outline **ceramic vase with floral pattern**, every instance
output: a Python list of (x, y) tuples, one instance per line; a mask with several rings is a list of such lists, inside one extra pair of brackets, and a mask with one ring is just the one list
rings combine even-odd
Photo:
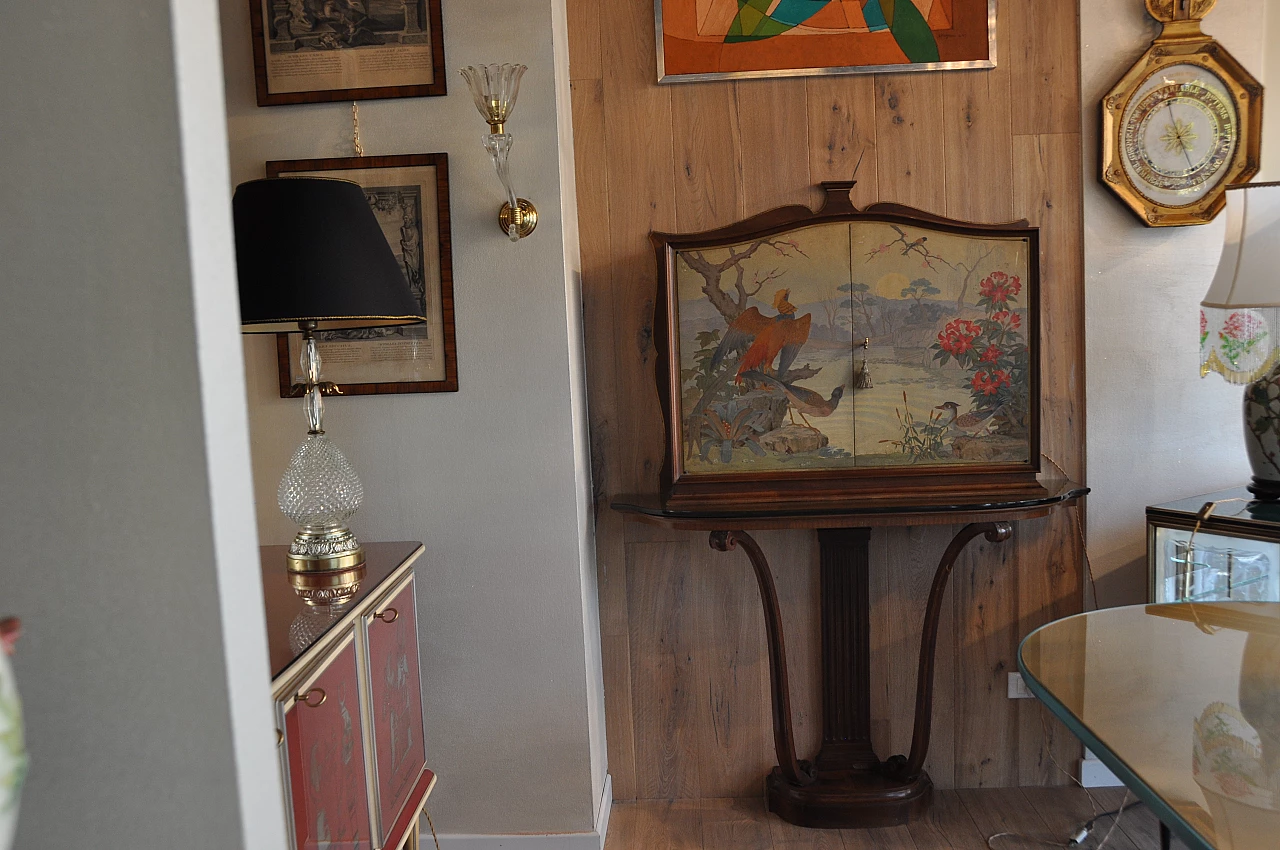
[(0, 850), (9, 850), (12, 845), (18, 814), (18, 805), (27, 766), (27, 757), (24, 741), (21, 706), (9, 658), (21, 628), (17, 619), (0, 620)]
[(1267, 374), (1247, 386), (1244, 397), (1245, 443), (1253, 474), (1249, 490), (1261, 499), (1280, 499), (1280, 362)]

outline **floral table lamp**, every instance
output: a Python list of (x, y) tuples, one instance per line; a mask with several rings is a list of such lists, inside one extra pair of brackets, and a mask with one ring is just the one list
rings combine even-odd
[(1280, 356), (1276, 338), (1280, 331), (1280, 182), (1229, 187), (1227, 232), (1221, 262), (1210, 288), (1203, 301), (1200, 320), (1202, 377), (1215, 370), (1232, 383), (1247, 384), (1244, 397), (1245, 442), (1253, 474), (1249, 490), (1260, 499), (1280, 500)]

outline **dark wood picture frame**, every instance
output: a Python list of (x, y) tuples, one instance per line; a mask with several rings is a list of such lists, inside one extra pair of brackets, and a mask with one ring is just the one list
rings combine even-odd
[[(441, 0), (417, 0), (425, 16), (426, 40), (424, 45), (429, 46), (432, 75), (430, 83), (387, 84), (294, 91), (271, 91), (267, 54), (268, 30), (280, 26), (289, 26), (287, 21), (279, 19), (267, 21), (263, 8), (280, 0), (249, 0), (257, 105), (262, 106), (407, 97), (446, 96), (447, 92), (442, 21)], [(344, 45), (323, 51), (326, 55), (335, 56), (345, 49), (363, 49), (371, 45)], [(347, 35), (349, 41), (361, 37), (357, 29)], [(395, 46), (388, 46), (387, 50), (394, 51)]]
[[(658, 279), (655, 319), (657, 385), (666, 427), (666, 457), (661, 475), (662, 498), (669, 507), (719, 507), (748, 510), (793, 503), (837, 505), (870, 499), (884, 500), (885, 507), (944, 501), (951, 492), (971, 498), (987, 494), (1008, 498), (1039, 495), (1041, 399), (1040, 374), (1040, 231), (1023, 221), (1006, 224), (980, 224), (956, 221), (897, 204), (880, 203), (859, 211), (848, 198), (853, 182), (822, 182), (825, 203), (818, 213), (799, 205), (775, 209), (723, 228), (692, 234), (651, 234), (657, 257)], [(692, 473), (686, 469), (686, 437), (681, 400), (688, 376), (682, 373), (677, 257), (682, 252), (724, 249), (755, 240), (769, 239), (819, 224), (867, 222), (976, 238), (1026, 239), (1025, 331), (1027, 402), (1025, 440), (1029, 443), (1026, 462), (933, 463), (772, 471)], [(730, 273), (726, 273), (726, 285), (733, 287)]]
[[(338, 390), (344, 395), (456, 392), (458, 388), (457, 352), (454, 309), (448, 165), (446, 153), (270, 161), (266, 163), (267, 177), (296, 175), (327, 176), (324, 172), (345, 172), (341, 179), (352, 179), (351, 171), (376, 171), (380, 169), (435, 168), (435, 215), (438, 264), (439, 339), (444, 375), (440, 380), (336, 381)], [(302, 397), (305, 387), (291, 379), (290, 334), (276, 334), (280, 397), (285, 398)], [(348, 332), (326, 332), (317, 336), (323, 341), (326, 334)], [(413, 325), (409, 327), (401, 330), (412, 334)], [(425, 241), (427, 235), (424, 231), (420, 237)]]

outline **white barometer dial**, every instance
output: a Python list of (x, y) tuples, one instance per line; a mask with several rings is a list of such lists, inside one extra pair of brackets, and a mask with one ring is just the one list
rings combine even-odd
[(1238, 116), (1231, 94), (1220, 78), (1202, 66), (1178, 63), (1161, 69), (1147, 78), (1130, 99), (1121, 118), (1120, 160), (1135, 189), (1150, 200), (1169, 208), (1197, 203), (1226, 176), (1239, 139)]

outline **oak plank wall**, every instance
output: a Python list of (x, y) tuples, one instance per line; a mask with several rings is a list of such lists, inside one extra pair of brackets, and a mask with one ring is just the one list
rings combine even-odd
[[(653, 230), (688, 232), (721, 226), (784, 204), (816, 205), (818, 181), (849, 178), (864, 151), (853, 202), (893, 201), (961, 219), (998, 222), (1024, 217), (1043, 228), (1044, 452), (1074, 478), (1083, 481), (1083, 295), (1077, 3), (999, 0), (999, 66), (991, 71), (849, 76), (657, 86), (653, 0), (568, 0), (574, 121), (598, 533), (599, 577), (610, 770), (617, 800), (759, 796), (772, 759), (763, 620), (746, 557), (710, 551), (704, 534), (672, 532), (624, 522), (607, 505), (615, 493), (656, 491), (663, 458), (662, 423), (655, 387), (652, 327), (657, 271), (647, 235)], [(1044, 722), (1037, 702), (1007, 700), (1006, 683), (1020, 638), (1042, 622), (1080, 610), (1084, 568), (1074, 509), (1016, 525), (1014, 540), (1002, 545), (976, 543), (957, 565), (940, 639), (933, 744), (927, 768), (939, 788), (1060, 784), (1049, 751), (1069, 770), (1080, 751), (1064, 728)], [(880, 757), (908, 749), (920, 624), (932, 569), (955, 528), (882, 529), (873, 533), (873, 732)], [(819, 741), (817, 547), (812, 532), (766, 532), (758, 537), (772, 561), (785, 615), (798, 746), (803, 757), (813, 756)]]

